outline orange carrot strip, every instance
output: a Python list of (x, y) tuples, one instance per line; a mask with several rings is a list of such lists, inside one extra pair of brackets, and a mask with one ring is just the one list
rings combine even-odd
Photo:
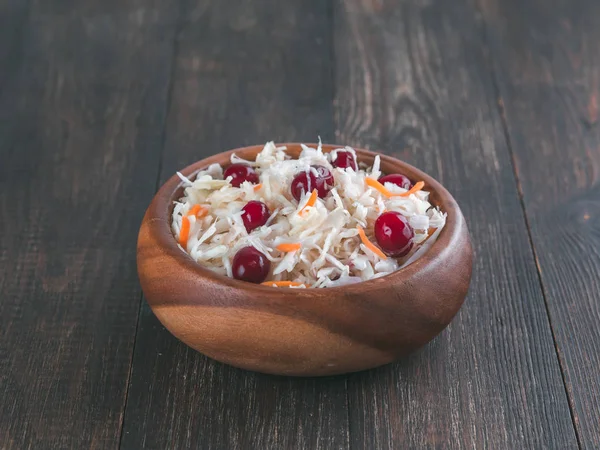
[(436, 228), (429, 228), (427, 232), (427, 236), (424, 241), (421, 242), (421, 246), (422, 245), (430, 239), (433, 234), (436, 230)]
[(368, 239), (362, 227), (358, 226), (357, 229), (358, 229), (359, 235), (363, 244), (382, 259), (387, 259), (387, 256), (377, 247)]
[(276, 247), (276, 249), (282, 252), (291, 252), (296, 251), (301, 249), (301, 244), (297, 243), (282, 243)]
[(368, 186), (373, 188), (380, 192), (382, 194), (388, 197), (392, 196), (392, 193), (383, 185), (376, 180), (372, 178), (370, 178), (366, 177), (365, 182)]
[(201, 218), (207, 215), (208, 211), (208, 209), (207, 208), (200, 205), (196, 204), (190, 210), (187, 215), (188, 216), (196, 216), (197, 218)]
[(202, 208), (199, 204), (195, 204), (189, 211), (187, 215), (190, 216), (195, 216), (200, 212)]
[(382, 194), (387, 197), (392, 197), (396, 196), (401, 197), (407, 197), (423, 189), (425, 183), (422, 181), (417, 182), (410, 190), (404, 193), (395, 193), (391, 192), (383, 185), (376, 180), (371, 178), (366, 178), (365, 183), (370, 187), (374, 188)]
[(310, 197), (304, 207), (300, 210), (299, 214), (302, 215), (307, 208), (309, 207), (313, 207), (316, 203), (318, 195), (318, 194), (317, 189), (313, 190)]
[(274, 287), (298, 287), (303, 285), (307, 287), (309, 287), (309, 285), (305, 283), (294, 282), (288, 281), (267, 281), (269, 282), (265, 282), (261, 283), (262, 285)]
[(253, 189), (255, 193), (256, 192), (259, 191), (262, 187), (263, 186), (262, 183), (260, 184), (255, 185)]
[(398, 195), (402, 197), (407, 197), (413, 194), (422, 190), (425, 184), (423, 181), (418, 181), (411, 189), (405, 193), (401, 194)]
[(182, 218), (182, 223), (180, 233), (180, 245), (185, 249), (187, 249), (187, 244), (189, 236), (190, 228), (190, 220), (185, 216), (183, 217)]

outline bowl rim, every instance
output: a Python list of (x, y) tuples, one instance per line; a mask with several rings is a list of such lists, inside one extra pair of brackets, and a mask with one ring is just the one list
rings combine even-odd
[[(183, 187), (183, 182), (176, 172), (161, 186), (155, 195), (143, 219), (155, 241), (172, 258), (178, 262), (182, 270), (186, 270), (189, 275), (201, 277), (230, 288), (256, 292), (258, 294), (268, 292), (273, 293), (277, 292), (284, 296), (301, 297), (318, 293), (361, 293), (379, 288), (384, 285), (393, 285), (399, 282), (404, 282), (422, 272), (427, 271), (435, 260), (446, 258), (445, 250), (451, 248), (453, 243), (459, 241), (466, 230), (464, 218), (455, 199), (437, 180), (411, 165), (394, 157), (364, 149), (352, 147), (358, 155), (373, 159), (378, 155), (381, 159), (381, 166), (390, 165), (398, 167), (409, 173), (409, 178), (422, 180), (430, 194), (438, 199), (435, 205), (440, 206), (447, 215), (446, 223), (437, 240), (420, 258), (409, 265), (382, 277), (348, 285), (317, 289), (285, 289), (246, 282), (218, 274), (196, 262), (192, 257), (179, 246), (171, 231), (171, 214), (173, 202), (177, 199), (176, 193)], [(232, 154), (245, 154), (262, 150), (264, 144), (237, 148), (216, 154), (193, 163), (178, 171), (187, 178), (191, 177), (211, 164), (225, 161), (229, 162)], [(277, 147), (290, 147), (304, 145), (315, 148), (317, 143), (275, 143)], [(323, 152), (329, 152), (336, 149), (343, 149), (346, 145), (322, 144)]]

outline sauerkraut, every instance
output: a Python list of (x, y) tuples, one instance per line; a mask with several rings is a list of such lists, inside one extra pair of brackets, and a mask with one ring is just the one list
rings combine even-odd
[[(378, 155), (370, 168), (357, 159), (356, 171), (353, 167), (335, 167), (338, 153), (357, 158), (354, 150), (348, 146), (325, 154), (320, 144), (314, 149), (303, 144), (300, 156), (296, 159), (289, 156), (284, 148), (269, 142), (253, 161), (243, 160), (235, 155), (231, 156), (231, 164), (248, 166), (258, 175), (258, 180), (244, 181), (237, 187), (232, 184), (233, 178), (224, 176), (225, 167), (214, 164), (199, 172), (192, 180), (178, 173), (184, 185), (184, 196), (174, 203), (172, 218), (172, 231), (182, 250), (187, 253), (199, 264), (224, 276), (239, 278), (234, 272), (234, 257), (243, 248), (252, 247), (264, 255), (269, 267), (264, 281), (266, 285), (306, 288), (325, 288), (361, 282), (388, 275), (415, 261), (434, 243), (446, 222), (446, 214), (428, 201), (429, 193), (421, 188), (409, 190), (392, 183), (379, 183), (382, 174)], [(413, 234), (410, 251), (401, 258), (390, 256), (379, 247), (374, 228), (377, 218), (387, 212), (399, 213), (412, 228)], [(333, 177), (333, 183), (327, 186), (326, 196), (316, 189), (301, 193), (297, 201), (290, 188), (298, 174), (315, 175), (315, 167), (325, 167)], [(249, 231), (244, 221), (244, 207), (250, 202), (263, 202), (269, 210), (264, 224)]]

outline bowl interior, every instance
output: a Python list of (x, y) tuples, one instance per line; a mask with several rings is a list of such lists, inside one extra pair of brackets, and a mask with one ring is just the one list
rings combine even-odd
[[(380, 156), (382, 172), (386, 174), (395, 173), (402, 173), (414, 182), (425, 181), (424, 189), (430, 192), (430, 202), (448, 214), (446, 224), (434, 245), (417, 260), (396, 272), (380, 278), (346, 286), (327, 288), (326, 291), (341, 290), (364, 291), (379, 283), (392, 282), (399, 277), (408, 277), (433, 258), (453, 240), (457, 238), (457, 219), (461, 217), (459, 208), (454, 199), (440, 183), (415, 167), (389, 156), (361, 149), (355, 149), (359, 163), (372, 165), (376, 155)], [(177, 252), (202, 276), (217, 280), (229, 286), (244, 289), (268, 290), (272, 292), (275, 288), (240, 281), (217, 274), (197, 263), (186, 253), (179, 248), (171, 231), (171, 218), (175, 200), (183, 197), (184, 185), (178, 176), (174, 175), (160, 190), (158, 196), (163, 201), (155, 202), (149, 211), (151, 215), (150, 219), (156, 219), (165, 224), (160, 236), (161, 244)], [(229, 166), (232, 153), (246, 160), (254, 160), (264, 146), (260, 145), (236, 149), (218, 154), (197, 162), (180, 171), (182, 175), (192, 178), (200, 171), (206, 169), (210, 164), (218, 163), (224, 167)], [(303, 151), (301, 145), (296, 143), (283, 143), (276, 146), (285, 146), (289, 155), (295, 158)], [(307, 289), (305, 290), (293, 290), (290, 295), (301, 296), (317, 290)], [(323, 144), (323, 152), (328, 152), (345, 146)], [(318, 144), (305, 144), (315, 149)], [(290, 290), (277, 289), (282, 293)]]

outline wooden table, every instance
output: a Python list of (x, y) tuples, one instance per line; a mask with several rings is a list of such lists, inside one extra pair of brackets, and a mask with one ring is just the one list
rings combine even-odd
[[(556, 449), (600, 449), (600, 137), (598, 120), (600, 83), (600, 2), (593, 0), (77, 0), (0, 0), (0, 449), (167, 449)], [(289, 379), (244, 372), (209, 360), (176, 341), (157, 321), (142, 298), (136, 274), (135, 243), (141, 216), (158, 186), (182, 166), (222, 150), (269, 140), (315, 141), (320, 134), (324, 141), (363, 146), (393, 154), (434, 175), (456, 195), (469, 222), (475, 249), (473, 283), (467, 303), (447, 331), (419, 353), (399, 363), (368, 372), (323, 379)]]

